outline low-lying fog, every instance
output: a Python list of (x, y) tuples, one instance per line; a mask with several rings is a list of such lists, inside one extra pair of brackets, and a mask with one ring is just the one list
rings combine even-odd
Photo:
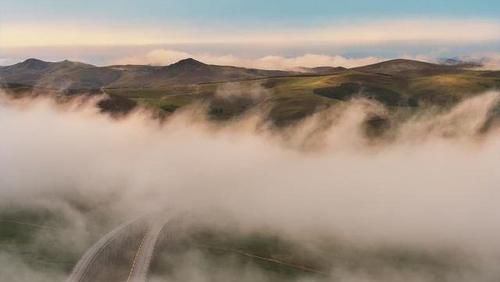
[[(454, 251), (472, 264), (474, 271), (452, 278), (461, 281), (497, 281), (500, 272), (497, 268), (500, 255), (500, 135), (489, 119), (492, 110), (497, 104), (500, 93), (490, 92), (466, 101), (445, 112), (421, 113), (402, 123), (385, 137), (367, 139), (362, 128), (364, 119), (373, 113), (384, 114), (384, 108), (366, 101), (355, 101), (339, 105), (286, 129), (277, 129), (266, 123), (259, 113), (250, 114), (238, 120), (226, 123), (208, 123), (200, 109), (192, 108), (175, 114), (162, 123), (150, 119), (147, 112), (136, 112), (118, 120), (99, 113), (92, 101), (58, 104), (47, 98), (10, 100), (4, 96), (0, 99), (0, 206), (32, 206), (55, 210), (72, 223), (61, 235), (71, 237), (67, 245), (82, 248), (92, 242), (88, 234), (92, 223), (78, 207), (85, 206), (110, 215), (117, 224), (133, 217), (166, 208), (195, 215), (198, 220), (208, 222), (237, 222), (236, 228), (243, 232), (255, 230), (272, 230), (302, 243), (327, 237), (334, 237), (359, 246), (398, 246), (428, 250)], [(13, 255), (0, 251), (0, 269), (28, 271), (18, 259), (10, 259)], [(337, 274), (336, 281), (380, 281), (366, 275), (358, 276), (352, 273)], [(383, 281), (402, 281), (393, 273)], [(416, 274), (413, 281), (427, 281)], [(484, 130), (486, 122), (491, 125), (488, 131)], [(196, 281), (208, 281), (197, 276)]]

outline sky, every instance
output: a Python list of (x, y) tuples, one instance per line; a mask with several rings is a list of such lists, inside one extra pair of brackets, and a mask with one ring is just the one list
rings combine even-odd
[(143, 1), (129, 0), (112, 0), (108, 1), (90, 0), (25, 0), (21, 1), (11, 0), (2, 0), (2, 18), (8, 22), (29, 21), (45, 22), (62, 21), (98, 21), (118, 24), (131, 22), (140, 23), (160, 23), (181, 22), (197, 24), (226, 24), (247, 25), (300, 23), (301, 24), (316, 23), (367, 17), (375, 18), (415, 16), (435, 17), (480, 18), (497, 18), (500, 13), (500, 2), (493, 0), (466, 1), (462, 0), (404, 0), (383, 0), (379, 1), (367, 0), (352, 0), (348, 1), (330, 0), (301, 1), (293, 0), (280, 0), (268, 1), (264, 0), (242, 1), (219, 0), (215, 1), (199, 0), (147, 0)]
[[(72, 59), (100, 65), (119, 63), (167, 64), (184, 54), (218, 63), (248, 64), (256, 59), (266, 68), (278, 67), (307, 61), (303, 58), (326, 59), (330, 64), (343, 63), (347, 65), (395, 57), (406, 57), (431, 61), (443, 57), (496, 57), (500, 49), (500, 1), (488, 0), (469, 1), (459, 0), (416, 1), (328, 0), (305, 1), (289, 0), (264, 1), (196, 0), (146, 0), (142, 1), (122, 0), (99, 1), (95, 0), (0, 0), (0, 64), (4, 65), (31, 57), (53, 60)], [(157, 55), (168, 54), (168, 58)], [(347, 62), (347, 58), (358, 61)]]

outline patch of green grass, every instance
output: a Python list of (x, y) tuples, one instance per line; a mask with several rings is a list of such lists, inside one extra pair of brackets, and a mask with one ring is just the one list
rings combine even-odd
[[(388, 101), (402, 101), (403, 106), (449, 106), (463, 99), (490, 89), (500, 87), (500, 81), (497, 75), (491, 72), (469, 71), (406, 75), (394, 75), (362, 72), (355, 70), (349, 70), (337, 74), (312, 76), (295, 76), (255, 79), (236, 82), (220, 82), (189, 85), (164, 86), (160, 88), (126, 89), (105, 89), (108, 93), (122, 96), (132, 99), (149, 108), (155, 109), (165, 113), (170, 113), (195, 102), (207, 102), (210, 106), (209, 113), (211, 117), (217, 120), (223, 120), (238, 116), (249, 109), (247, 105), (243, 106), (220, 99), (215, 99), (217, 90), (234, 87), (243, 96), (257, 86), (265, 89), (265, 99), (252, 105), (270, 109), (270, 119), (279, 125), (286, 125), (315, 113), (319, 109), (324, 109), (342, 100), (349, 100), (350, 96), (354, 96), (360, 91), (351, 91), (339, 98), (337, 94), (338, 90), (342, 93), (342, 85), (357, 85), (374, 93), (391, 111), (399, 110), (399, 103), (384, 103)], [(318, 95), (320, 89), (336, 89), (335, 95)]]

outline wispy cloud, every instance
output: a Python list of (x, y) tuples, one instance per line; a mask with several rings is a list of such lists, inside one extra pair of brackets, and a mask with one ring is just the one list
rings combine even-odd
[[(311, 53), (295, 56), (291, 56), (269, 55), (257, 57), (246, 57), (231, 54), (221, 55), (203, 52), (189, 52), (171, 49), (157, 48), (137, 55), (127, 56), (112, 61), (111, 64), (123, 64), (156, 65), (158, 66), (171, 64), (186, 58), (194, 58), (208, 64), (237, 66), (251, 68), (278, 70), (299, 70), (303, 68), (309, 68), (321, 66), (329, 66), (336, 67), (340, 66), (349, 68), (367, 65), (394, 58), (392, 57), (371, 56), (359, 57), (351, 57), (339, 55), (315, 54)], [(458, 59), (467, 62), (478, 63), (482, 65), (481, 69), (495, 70), (500, 69), (500, 53), (479, 53), (456, 57)], [(403, 54), (396, 57), (399, 58), (422, 61), (433, 63), (440, 63), (441, 59), (446, 58), (445, 54), (439, 52), (431, 54), (419, 54), (415, 55)]]
[[(472, 61), (477, 61), (481, 63), (483, 69), (494, 70), (500, 70), (500, 53), (490, 53), (486, 54), (478, 55), (470, 57)], [(464, 58), (467, 59), (469, 58)]]
[(226, 65), (238, 66), (251, 68), (268, 69), (291, 70), (297, 69), (303, 67), (332, 66), (354, 67), (378, 62), (383, 60), (383, 58), (375, 57), (350, 58), (338, 55), (306, 54), (294, 57), (275, 56), (271, 55), (255, 58), (244, 58), (240, 56), (230, 55), (216, 55), (205, 53), (201, 53), (195, 54), (181, 51), (166, 49), (156, 49), (141, 55), (128, 57), (116, 60), (114, 64), (137, 64), (166, 65), (171, 64), (183, 59), (190, 57), (209, 64)]
[(3, 23), (0, 47), (9, 47), (79, 45), (136, 45), (190, 43), (223, 43), (244, 44), (299, 45), (314, 43), (332, 44), (338, 46), (351, 46), (384, 44), (394, 42), (445, 43), (474, 43), (500, 41), (500, 22), (493, 20), (471, 19), (467, 20), (459, 19), (435, 19), (431, 20), (417, 19), (396, 19), (392, 20), (340, 24), (311, 27), (273, 28), (272, 30), (264, 30), (260, 28), (253, 29), (237, 27), (227, 27), (220, 31), (201, 28), (174, 26), (100, 26), (89, 24), (78, 24), (54, 23), (50, 24), (22, 23)]

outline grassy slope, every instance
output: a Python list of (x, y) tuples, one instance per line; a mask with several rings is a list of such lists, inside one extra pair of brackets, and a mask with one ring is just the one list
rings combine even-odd
[[(240, 81), (237, 85), (241, 96), (245, 96), (257, 85), (267, 89), (265, 98), (258, 104), (271, 107), (270, 116), (279, 122), (286, 122), (301, 118), (317, 110), (339, 102), (339, 100), (326, 97), (315, 94), (315, 89), (334, 87), (347, 83), (354, 83), (376, 91), (395, 92), (402, 97), (415, 99), (419, 101), (419, 105), (442, 105), (452, 103), (464, 98), (492, 89), (500, 87), (500, 78), (487, 72), (475, 71), (446, 72), (442, 73), (425, 75), (399, 76), (375, 73), (362, 72), (355, 70), (349, 70), (338, 74), (318, 76), (296, 76)], [(226, 82), (211, 83), (150, 89), (107, 89), (107, 92), (137, 100), (140, 104), (166, 112), (170, 112), (197, 101), (212, 101), (217, 89), (225, 88)], [(232, 109), (230, 104), (217, 101), (211, 105), (228, 112), (230, 117), (238, 114), (238, 110)], [(385, 102), (382, 98), (381, 102)]]
[[(339, 69), (333, 74), (314, 75), (258, 70), (221, 66), (208, 65), (189, 59), (164, 67), (140, 66), (113, 66), (100, 68), (84, 64), (65, 61), (56, 63), (49, 63), (32, 59), (12, 66), (0, 68), (0, 79), (11, 88), (13, 93), (24, 91), (23, 85), (59, 89), (67, 87), (72, 90), (82, 89), (81, 93), (87, 93), (93, 89), (97, 94), (103, 86), (107, 94), (133, 100), (141, 105), (157, 110), (162, 114), (167, 114), (195, 102), (202, 102), (209, 105), (209, 112), (215, 119), (227, 119), (241, 114), (256, 105), (268, 110), (273, 121), (277, 123), (287, 124), (336, 103), (358, 96), (377, 100), (389, 107), (447, 106), (472, 95), (500, 87), (500, 72), (465, 70), (453, 67), (408, 60), (394, 60), (353, 69)], [(226, 88), (238, 93), (229, 99), (218, 97), (215, 93)], [(266, 93), (257, 99), (250, 97), (257, 87)], [(129, 105), (123, 102), (113, 107), (113, 101), (108, 109), (120, 108), (121, 104)]]

